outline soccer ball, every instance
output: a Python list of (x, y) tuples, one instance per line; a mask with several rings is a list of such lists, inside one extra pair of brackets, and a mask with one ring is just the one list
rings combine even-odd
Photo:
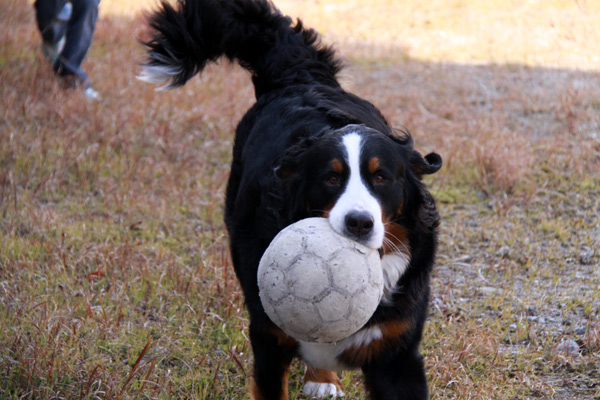
[(383, 274), (378, 250), (368, 248), (333, 231), (327, 219), (323, 218), (307, 218), (285, 228), (273, 240), (263, 255), (258, 268), (258, 283), (260, 299), (267, 314), (272, 321), (287, 334), (299, 340), (310, 342), (329, 343), (338, 341), (347, 337), (359, 330), (370, 318), (380, 302), (383, 291)]

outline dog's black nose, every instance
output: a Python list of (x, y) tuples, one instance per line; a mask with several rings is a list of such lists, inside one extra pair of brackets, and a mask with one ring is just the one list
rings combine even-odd
[(363, 237), (369, 234), (373, 229), (374, 224), (374, 220), (371, 214), (367, 212), (363, 211), (352, 211), (346, 215), (345, 219), (345, 223), (347, 231), (351, 234), (357, 237)]

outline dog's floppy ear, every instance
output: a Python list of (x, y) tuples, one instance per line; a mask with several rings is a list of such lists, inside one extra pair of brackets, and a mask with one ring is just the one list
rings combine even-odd
[(292, 221), (298, 220), (306, 217), (306, 183), (303, 172), (306, 167), (305, 154), (312, 145), (315, 140), (308, 138), (302, 138), (284, 154), (274, 171), (275, 175), (278, 180), (278, 187), (280, 191), (279, 198), (279, 209), (283, 211), (286, 218)]
[(278, 179), (286, 186), (293, 180), (303, 162), (303, 156), (308, 148), (313, 144), (313, 139), (304, 137), (300, 139), (296, 144), (288, 149), (281, 159), (279, 163), (275, 168), (275, 173)]
[(435, 173), (441, 169), (442, 165), (442, 158), (438, 154), (433, 152), (428, 154), (424, 157), (418, 152), (413, 150), (410, 159), (410, 163), (412, 171), (418, 176), (426, 175)]
[(429, 153), (424, 157), (414, 149), (414, 145), (412, 137), (408, 131), (399, 130), (396, 135), (391, 136), (392, 140), (401, 145), (404, 150), (409, 152), (409, 161), (411, 170), (419, 177), (437, 172), (442, 166), (442, 158), (436, 153)]

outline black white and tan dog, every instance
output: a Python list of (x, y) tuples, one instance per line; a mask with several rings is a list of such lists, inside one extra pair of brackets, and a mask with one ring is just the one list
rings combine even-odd
[[(365, 387), (371, 399), (426, 399), (428, 394), (424, 363), (418, 349), (427, 313), (430, 274), (434, 262), (439, 217), (434, 201), (422, 182), (422, 175), (435, 173), (442, 166), (441, 158), (434, 153), (423, 156), (415, 150), (410, 134), (393, 130), (372, 104), (342, 89), (337, 79), (342, 63), (331, 48), (321, 45), (317, 33), (281, 14), (268, 0), (180, 0), (173, 6), (165, 1), (150, 17), (151, 37), (145, 44), (148, 54), (139, 78), (171, 89), (183, 85), (209, 63), (223, 57), (237, 62), (252, 73), (256, 102), (237, 125), (230, 176), (226, 193), (225, 216), (234, 268), (242, 288), (250, 318), (250, 338), (254, 356), (253, 391), (254, 399), (288, 399), (288, 367), (295, 356), (301, 357), (308, 366), (304, 379), (304, 394), (320, 397), (344, 395), (337, 370), (360, 369), (364, 372)], [(276, 234), (286, 226), (306, 217), (326, 217), (335, 231), (380, 252), (385, 280), (383, 299), (373, 316), (361, 330), (336, 344), (305, 343), (288, 336), (271, 322), (261, 305), (257, 284), (257, 270), (262, 254)]]

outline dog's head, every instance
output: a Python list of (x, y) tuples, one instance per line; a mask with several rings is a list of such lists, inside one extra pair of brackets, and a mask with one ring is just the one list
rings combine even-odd
[(396, 136), (385, 134), (361, 125), (349, 125), (343, 128), (327, 132), (317, 137), (305, 139), (285, 155), (277, 172), (292, 204), (288, 206), (292, 213), (291, 218), (295, 220), (311, 216), (327, 217), (335, 231), (371, 248), (380, 249), (382, 253), (399, 251), (407, 246), (405, 229), (418, 215), (420, 204), (423, 200), (422, 175), (435, 173), (441, 168), (442, 162), (439, 155), (431, 153), (424, 157), (414, 150), (410, 135)]

